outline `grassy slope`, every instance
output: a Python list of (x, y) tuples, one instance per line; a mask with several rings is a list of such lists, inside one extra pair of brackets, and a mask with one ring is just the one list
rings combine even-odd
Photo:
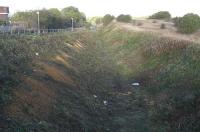
[[(1, 55), (0, 59), (1, 67), (1, 101), (0, 103), (3, 108), (0, 125), (4, 131), (67, 131), (78, 132), (84, 131), (88, 132), (117, 131), (121, 132), (172, 131), (199, 131), (199, 78), (200, 52), (198, 44), (192, 44), (188, 42), (171, 40), (166, 38), (157, 38), (148, 34), (128, 32), (110, 27), (97, 33), (89, 32), (85, 32), (66, 34), (52, 35), (37, 37), (5, 38), (1, 38)], [(135, 88), (130, 85), (133, 82), (140, 82), (141, 86), (139, 88)], [(109, 102), (106, 107), (103, 103), (104, 99)], [(40, 53), (37, 57), (35, 53)], [(97, 94), (97, 98), (93, 97)]]
[[(175, 40), (172, 40), (168, 38), (157, 38), (154, 36), (150, 36), (143, 34), (133, 33), (124, 31), (120, 31), (123, 33), (115, 32), (116, 38), (120, 41), (117, 43), (124, 43), (115, 51), (118, 51), (118, 55), (123, 54), (121, 56), (124, 69), (128, 73), (135, 79), (141, 83), (142, 87), (141, 91), (145, 91), (146, 101), (149, 112), (149, 117), (154, 126), (153, 131), (199, 131), (199, 97), (199, 88), (200, 84), (199, 81), (200, 77), (198, 73), (199, 73), (200, 69), (199, 68), (200, 64), (199, 57), (199, 44), (192, 44), (191, 42)], [(113, 43), (116, 39), (114, 38), (109, 41), (109, 43)], [(123, 42), (125, 38), (126, 42)], [(113, 33), (110, 34), (113, 36)]]

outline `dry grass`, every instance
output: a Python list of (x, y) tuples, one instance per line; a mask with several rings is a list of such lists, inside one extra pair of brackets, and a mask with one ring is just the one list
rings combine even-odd
[(83, 48), (84, 48), (82, 44), (79, 40), (76, 40), (74, 43), (70, 44), (67, 43), (66, 45), (70, 48), (76, 52), (78, 52)]
[(37, 118), (47, 117), (47, 116), (51, 110), (52, 107), (55, 102), (56, 91), (55, 90), (53, 87), (55, 87), (51, 84), (47, 84), (43, 82), (37, 80), (30, 77), (23, 77), (22, 79), (24, 83), (18, 87), (14, 91), (15, 99), (6, 109), (7, 112), (9, 116), (13, 117), (24, 118), (29, 118), (26, 116), (31, 115)]
[(175, 40), (168, 38), (161, 38), (159, 39), (158, 39), (152, 42), (146, 46), (144, 48), (144, 53), (149, 56), (150, 55), (154, 55), (158, 56), (164, 53), (168, 53), (174, 51), (179, 51), (183, 49), (187, 49), (185, 48), (190, 44), (191, 44), (190, 42), (182, 40)]
[(75, 85), (73, 80), (67, 75), (62, 71), (57, 68), (58, 67), (53, 66), (43, 63), (41, 63), (41, 67), (42, 67), (44, 73), (51, 77), (55, 80), (59, 82), (60, 82), (70, 85), (74, 86)]
[[(164, 37), (166, 37), (174, 39), (190, 41), (194, 42), (198, 42), (200, 41), (199, 36), (199, 32), (194, 33), (189, 35), (178, 33), (176, 28), (174, 27), (172, 22), (166, 22), (161, 20), (157, 20), (157, 23), (152, 23), (152, 20), (137, 20), (137, 24), (138, 23), (142, 22), (144, 24), (140, 26), (124, 23), (115, 23), (116, 26), (122, 29), (125, 29), (131, 31), (142, 32), (154, 34), (157, 36)], [(160, 29), (160, 26), (162, 23), (166, 25), (166, 29)]]

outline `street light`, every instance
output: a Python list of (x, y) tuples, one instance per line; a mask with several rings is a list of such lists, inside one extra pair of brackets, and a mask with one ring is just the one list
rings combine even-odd
[(37, 11), (38, 19), (38, 34), (40, 34), (40, 13), (41, 12)]
[(74, 18), (71, 18), (72, 22), (72, 26), (71, 31), (74, 31)]
[(12, 21), (10, 19), (9, 24), (10, 22), (9, 28), (10, 26), (10, 32), (12, 36)]

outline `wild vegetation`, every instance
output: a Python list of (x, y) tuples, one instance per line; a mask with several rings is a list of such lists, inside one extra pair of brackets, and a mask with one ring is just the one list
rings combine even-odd
[(162, 29), (166, 29), (166, 26), (163, 22), (160, 27)]
[(156, 13), (151, 16), (149, 16), (149, 19), (160, 19), (167, 20), (171, 19), (171, 14), (167, 11), (160, 11)]
[(132, 17), (130, 15), (126, 15), (123, 14), (119, 15), (117, 18), (116, 17), (117, 21), (121, 22), (130, 23), (132, 21)]
[(110, 23), (115, 19), (115, 17), (109, 14), (107, 14), (103, 17), (102, 21), (104, 26), (106, 26)]
[(0, 25), (6, 25), (6, 21), (0, 20)]
[(71, 27), (72, 23), (72, 17), (74, 20), (74, 25), (75, 27), (79, 27), (84, 25), (86, 21), (86, 17), (84, 13), (80, 12), (78, 8), (70, 6), (63, 9), (61, 11), (55, 8), (50, 9), (34, 10), (21, 12), (17, 12), (11, 17), (11, 21), (13, 22), (24, 23), (29, 27), (26, 28), (37, 28), (37, 14), (38, 10), (40, 14), (40, 28), (43, 29), (60, 29), (64, 28)]
[[(0, 119), (0, 131), (18, 131), (22, 132), (33, 131), (50, 131), (95, 132), (114, 132), (130, 132), (134, 131), (139, 132), (153, 132), (176, 131), (186, 132), (191, 131), (200, 131), (199, 112), (199, 97), (200, 92), (198, 88), (200, 84), (199, 68), (200, 64), (200, 49), (199, 44), (167, 38), (160, 38), (149, 34), (126, 31), (119, 29), (112, 25), (97, 32), (90, 32), (86, 31), (82, 32), (61, 34), (52, 34), (41, 36), (4, 36), (0, 38), (0, 64), (1, 62), (0, 71), (1, 75), (0, 96), (1, 114)], [(139, 83), (139, 86), (132, 86), (131, 83)]]
[(175, 18), (174, 20), (175, 24), (177, 27), (178, 31), (182, 33), (189, 34), (193, 33), (199, 30), (200, 28), (200, 18), (197, 14), (189, 13), (180, 18)]

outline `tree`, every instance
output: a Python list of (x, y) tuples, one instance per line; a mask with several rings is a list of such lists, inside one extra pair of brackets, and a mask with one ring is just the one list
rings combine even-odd
[(103, 21), (102, 19), (103, 23), (103, 25), (106, 26), (112, 21), (115, 17), (109, 14), (107, 14), (103, 17)]
[(81, 26), (86, 20), (86, 18), (85, 14), (79, 11), (78, 8), (71, 6), (69, 7), (67, 7), (63, 9), (62, 10), (61, 12), (65, 22), (65, 26), (70, 27), (72, 23), (72, 21), (71, 19), (72, 17), (75, 23), (75, 25)]
[(117, 21), (122, 22), (130, 23), (132, 21), (132, 17), (130, 15), (126, 15), (122, 14), (117, 17)]
[(0, 20), (0, 26), (3, 25), (7, 24), (6, 23), (6, 21)]
[[(69, 7), (65, 8), (61, 11), (57, 10), (59, 9), (53, 8), (48, 10), (46, 9), (39, 10), (40, 13), (40, 28), (43, 29), (54, 29), (71, 27), (71, 18), (74, 18), (74, 25), (78, 27), (81, 26), (83, 26), (86, 20), (86, 18), (85, 14), (79, 11), (78, 8), (72, 7)], [(37, 16), (37, 12), (38, 10), (31, 10), (33, 11), (29, 11), (19, 12), (15, 13), (11, 18), (12, 22), (26, 22), (28, 26), (28, 28), (37, 28), (37, 20), (38, 20)]]
[(185, 15), (181, 18), (179, 18), (179, 20), (177, 24), (177, 28), (179, 32), (189, 34), (197, 31), (198, 29), (199, 31), (200, 25), (200, 17), (196, 14), (190, 13)]
[(62, 17), (61, 13), (58, 9), (54, 8), (52, 8), (47, 11), (49, 11), (49, 15), (48, 22), (49, 20), (48, 27), (49, 28), (54, 29), (63, 28), (64, 26), (64, 21)]
[(32, 11), (27, 11), (25, 12), (18, 12), (14, 14), (11, 18), (11, 21), (14, 22), (26, 22), (28, 26), (28, 28), (37, 28), (37, 16), (36, 12)]
[(98, 26), (98, 24), (102, 24), (102, 19), (104, 18), (98, 16), (92, 17), (87, 20), (93, 24), (97, 24)]
[[(44, 9), (39, 11), (40, 15), (39, 13), (40, 17), (40, 28), (43, 29), (48, 29), (49, 27), (49, 23), (51, 23), (50, 19), (51, 15), (50, 17), (50, 12), (48, 10)], [(37, 14), (37, 11), (34, 11), (35, 14)]]
[(149, 19), (162, 19), (167, 20), (171, 19), (171, 14), (167, 11), (161, 11), (159, 12), (158, 12), (149, 17)]

